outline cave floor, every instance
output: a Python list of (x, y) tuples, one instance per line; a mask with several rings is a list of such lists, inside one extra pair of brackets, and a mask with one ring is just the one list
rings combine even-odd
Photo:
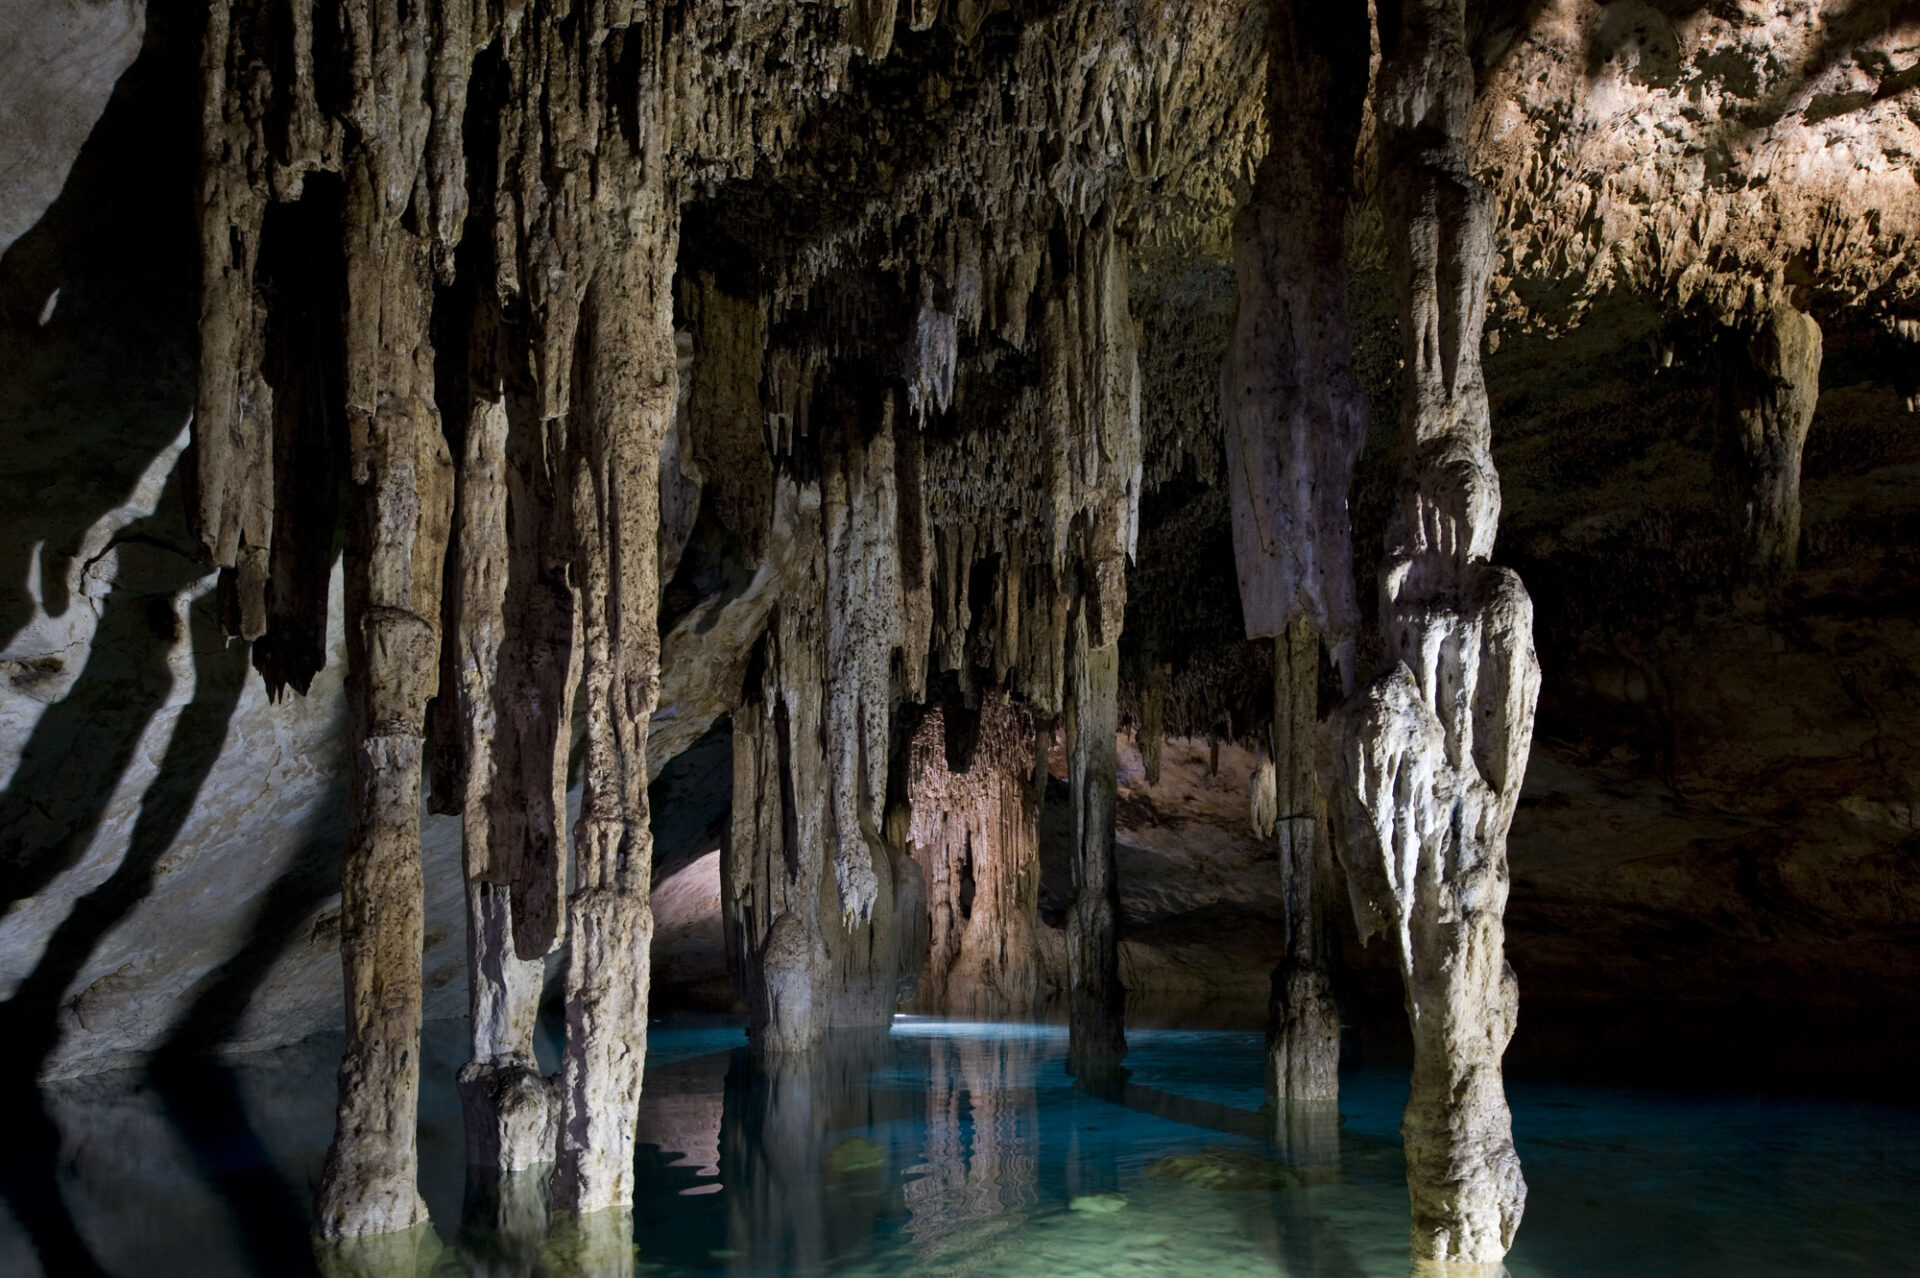
[[(1135, 1030), (1124, 1085), (1079, 1089), (1064, 1071), (1064, 1029), (901, 1017), (891, 1035), (844, 1042), (776, 1069), (755, 1069), (736, 1026), (717, 1021), (657, 1025), (652, 1033), (632, 1227), (638, 1274), (1174, 1274), (1405, 1275), (1407, 1207), (1397, 1123), (1407, 1088), (1403, 1070), (1372, 1064), (1345, 1074), (1336, 1155), (1290, 1167), (1262, 1138), (1259, 1034), (1245, 1031)], [(1530, 1187), (1526, 1216), (1507, 1266), (1513, 1277), (1643, 1274), (1767, 1276), (1912, 1273), (1920, 1245), (1920, 1107), (1870, 1101), (1528, 1081), (1510, 1086), (1517, 1142)], [(61, 1135), (50, 1187), (90, 1257), (106, 1274), (209, 1277), (304, 1268), (307, 1207), (331, 1130), (337, 1036), (323, 1036), (158, 1087), (136, 1075), (104, 1076), (46, 1087), (44, 1108)], [(428, 1025), (421, 1113), (421, 1180), (435, 1228), (421, 1232), (414, 1275), (571, 1273), (545, 1243), (539, 1173), (493, 1188), (467, 1183), (454, 1075), (465, 1045), (460, 1022)], [(0, 1273), (25, 1276), (50, 1271), (18, 1214), (0, 1208)]]

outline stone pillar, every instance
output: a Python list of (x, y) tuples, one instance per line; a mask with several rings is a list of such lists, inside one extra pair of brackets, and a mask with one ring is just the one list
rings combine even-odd
[[(436, 703), (435, 807), (461, 814), (467, 906), (471, 1060), (459, 1073), (469, 1165), (507, 1172), (522, 1171), (553, 1159), (552, 1091), (534, 1061), (533, 1036), (544, 972), (541, 958), (521, 959), (515, 951), (511, 902), (513, 871), (529, 856), (552, 862), (565, 835), (553, 819), (555, 783), (550, 765), (545, 785), (527, 788), (502, 782), (517, 771), (500, 763), (519, 760), (530, 726), (538, 736), (542, 701), (500, 697), (503, 655), (517, 666), (527, 653), (523, 635), (507, 636), (507, 595), (515, 581), (514, 540), (508, 532), (508, 415), (502, 398), (481, 398), (468, 416), (455, 505), (455, 534), (449, 556), (447, 622), (442, 694)], [(548, 815), (543, 840), (526, 840), (529, 817), (544, 809)], [(515, 511), (522, 525), (538, 524), (524, 504)], [(525, 675), (505, 681), (516, 691)]]
[(1279, 0), (1269, 13), (1266, 97), (1270, 138), (1247, 205), (1236, 220), (1234, 242), (1240, 304), (1223, 380), (1223, 416), (1237, 569), (1247, 636), (1275, 636), (1274, 792), (1278, 850), (1287, 892), (1287, 950), (1272, 979), (1266, 1085), (1283, 1121), (1288, 1105), (1331, 1103), (1338, 1095), (1338, 1017), (1321, 952), (1326, 893), (1317, 891), (1327, 850), (1316, 772), (1318, 659), (1323, 636), (1351, 692), (1353, 633), (1357, 623), (1347, 502), (1364, 430), (1364, 400), (1352, 370), (1345, 223), (1368, 75), (1369, 36), (1366, 6)]
[(918, 868), (887, 836), (884, 809), (888, 783), (893, 669), (903, 610), (897, 547), (892, 391), (857, 398), (834, 395), (835, 421), (823, 429), (817, 484), (785, 475), (775, 481), (771, 543), (787, 546), (795, 568), (751, 665), (734, 718), (735, 757), (732, 835), (723, 862), (724, 900), (730, 949), (753, 1043), (765, 1052), (793, 1052), (812, 1047), (830, 1030), (885, 1026), (919, 971), (925, 939), (925, 896)]
[(1126, 567), (1136, 548), (1141, 471), (1138, 331), (1129, 312), (1128, 246), (1116, 228), (1116, 213), (1107, 207), (1067, 227), (1040, 331), (1043, 399), (1043, 438), (1048, 454), (1054, 582), (1064, 614), (1057, 632), (1064, 640), (1064, 701), (1074, 826), (1073, 879), (1075, 896), (1068, 920), (1070, 1042), (1068, 1070), (1088, 1082), (1113, 1079), (1125, 1054), (1124, 1022), (1125, 992), (1118, 973), (1118, 896), (1113, 823), (1117, 807), (1118, 649), (1127, 600)]
[(1338, 1100), (1339, 1016), (1326, 966), (1325, 918), (1329, 853), (1317, 767), (1319, 639), (1311, 622), (1297, 616), (1275, 642), (1274, 721), (1275, 831), (1286, 900), (1286, 950), (1273, 974), (1267, 1047), (1266, 1090), (1277, 1106), (1324, 1104)]
[(1069, 783), (1073, 817), (1072, 878), (1073, 898), (1067, 924), (1070, 1030), (1068, 1072), (1091, 1082), (1116, 1072), (1127, 1051), (1124, 1034), (1125, 990), (1119, 975), (1117, 930), (1119, 909), (1115, 848), (1115, 821), (1117, 805), (1118, 640), (1095, 647), (1092, 641), (1083, 607), (1076, 607), (1069, 639), (1067, 667)]
[(1812, 317), (1782, 302), (1762, 315), (1730, 330), (1723, 336), (1717, 471), (1731, 508), (1737, 513), (1746, 565), (1761, 581), (1777, 582), (1791, 575), (1796, 565), (1801, 520), (1800, 477), (1802, 451), (1817, 404), (1823, 343), (1821, 329)]
[(632, 1204), (634, 1139), (645, 1058), (650, 955), (652, 842), (647, 791), (646, 738), (659, 683), (658, 600), (659, 458), (678, 387), (671, 286), (678, 241), (678, 199), (669, 186), (635, 173), (633, 189), (608, 191), (610, 205), (637, 204), (631, 215), (609, 211), (608, 239), (583, 309), (584, 402), (574, 402), (575, 452), (572, 462), (572, 514), (581, 587), (587, 732), (583, 796), (575, 836), (575, 878), (566, 908), (570, 946), (566, 983), (567, 1037), (561, 1067), (558, 1147), (552, 1194), (555, 1211), (590, 1213)]
[(342, 862), (342, 956), (346, 1003), (346, 1048), (340, 1070), (337, 1130), (326, 1161), (315, 1214), (315, 1232), (331, 1237), (397, 1232), (425, 1221), (427, 1212), (416, 1188), (416, 1134), (424, 915), (419, 836), (425, 713), (437, 683), (442, 560), (449, 533), (454, 469), (431, 397), (433, 372), (428, 336), (430, 273), (426, 243), (398, 225), (398, 210), (387, 210), (376, 157), (366, 156), (348, 172), (348, 275), (347, 382), (352, 494), (346, 574), (352, 736), (348, 843)]
[(1467, 142), (1474, 87), (1463, 0), (1403, 6), (1397, 28), (1381, 31), (1384, 60), (1378, 78), (1382, 199), (1398, 292), (1403, 351), (1402, 428), (1406, 448), (1399, 503), (1392, 520), (1382, 583), (1383, 641), (1391, 669), (1336, 712), (1332, 726), (1334, 790), (1343, 827), (1338, 841), (1363, 933), (1387, 935), (1397, 947), (1414, 1037), (1413, 1082), (1403, 1122), (1412, 1210), (1411, 1250), (1416, 1261), (1497, 1265), (1510, 1245), (1526, 1198), (1501, 1077), (1501, 1058), (1516, 1021), (1517, 986), (1503, 951), (1508, 876), (1506, 837), (1525, 771), (1539, 676), (1532, 647), (1532, 605), (1516, 574), (1490, 564), (1501, 504), (1479, 350), (1494, 248), (1492, 195), (1471, 178)]

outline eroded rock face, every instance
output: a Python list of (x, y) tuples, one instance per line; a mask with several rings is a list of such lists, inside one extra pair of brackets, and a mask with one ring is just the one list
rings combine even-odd
[(1499, 326), (1566, 326), (1609, 290), (1653, 296), (1678, 309), (1696, 303), (1719, 317), (1753, 316), (1794, 295), (1860, 309), (1887, 325), (1914, 318), (1920, 205), (1914, 198), (1920, 122), (1913, 114), (1913, 67), (1920, 62), (1920, 29), (1897, 3), (1805, 4), (1768, 0), (1724, 8), (1557, 0), (1532, 9), (1525, 24), (1496, 27), (1478, 52), (1487, 65), (1472, 124), (1472, 163), (1495, 195), (1498, 258), (1492, 307)]

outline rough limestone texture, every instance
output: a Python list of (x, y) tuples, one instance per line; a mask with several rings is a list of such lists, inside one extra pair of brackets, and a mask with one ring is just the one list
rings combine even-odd
[[(848, 905), (833, 867), (837, 816), (833, 799), (834, 758), (840, 751), (859, 752), (839, 734), (859, 725), (829, 722), (830, 688), (825, 610), (828, 591), (827, 518), (819, 485), (801, 486), (784, 477), (775, 484), (773, 538), (803, 547), (796, 587), (777, 607), (759, 644), (733, 723), (735, 756), (732, 831), (722, 863), (728, 946), (754, 1044), (766, 1052), (795, 1052), (816, 1046), (830, 1030), (884, 1027), (918, 975), (925, 938), (925, 892), (919, 869), (893, 837), (873, 839), (874, 903), (863, 919)], [(898, 614), (898, 595), (861, 598), (859, 607)]]
[(1320, 639), (1310, 622), (1297, 617), (1274, 643), (1273, 793), (1267, 815), (1279, 852), (1279, 867), (1286, 886), (1286, 958), (1274, 969), (1268, 1028), (1266, 1089), (1279, 1105), (1337, 1101), (1340, 1021), (1331, 983), (1326, 916), (1336, 888), (1332, 873), (1332, 851), (1318, 771), (1320, 724), (1318, 713)]
[(1495, 24), (1475, 53), (1486, 70), (1473, 109), (1470, 142), (1473, 167), (1494, 193), (1497, 258), (1491, 296), (1494, 329), (1569, 328), (1611, 292), (1653, 297), (1676, 311), (1694, 306), (1722, 320), (1758, 316), (1778, 302), (1817, 298), (1826, 306), (1851, 308), (1889, 332), (1914, 322), (1920, 295), (1913, 267), (1920, 245), (1920, 205), (1914, 198), (1920, 124), (1912, 109), (1920, 36), (1901, 4), (1767, 1), (1724, 7), (1554, 0), (1529, 9), (1526, 23)]
[(1479, 348), (1486, 287), (1493, 260), (1493, 196), (1468, 173), (1466, 142), (1473, 84), (1463, 3), (1443, 2), (1403, 10), (1398, 30), (1382, 30), (1383, 59), (1377, 82), (1386, 216), (1402, 341), (1402, 477), (1382, 577), (1381, 625), (1389, 670), (1335, 713), (1330, 787), (1342, 812), (1337, 841), (1363, 934), (1384, 933), (1397, 949), (1415, 1045), (1413, 1083), (1403, 1122), (1413, 1214), (1410, 1246), (1416, 1259), (1493, 1265), (1503, 1258), (1519, 1225), (1525, 1194), (1499, 1067), (1517, 1016), (1517, 983), (1505, 959), (1503, 915), (1508, 887), (1506, 841), (1524, 775), (1540, 678), (1532, 640), (1532, 604), (1515, 573), (1490, 564), (1501, 502)]
[(1282, 2), (1270, 14), (1267, 77), (1269, 146), (1234, 230), (1240, 303), (1224, 371), (1222, 418), (1236, 562), (1248, 638), (1280, 635), (1296, 615), (1310, 621), (1336, 650), (1349, 643), (1357, 624), (1347, 498), (1364, 432), (1365, 404), (1353, 372), (1347, 314), (1346, 215), (1367, 80), (1369, 25), (1357, 6), (1337, 6), (1329, 13), (1309, 5)]

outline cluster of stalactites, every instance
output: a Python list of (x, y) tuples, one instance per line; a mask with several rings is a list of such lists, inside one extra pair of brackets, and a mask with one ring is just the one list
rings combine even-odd
[[(772, 1053), (803, 1050), (835, 1028), (867, 1028), (888, 1023), (901, 986), (919, 967), (924, 902), (918, 873), (883, 828), (890, 706), (886, 671), (898, 643), (890, 629), (902, 610), (894, 557), (873, 538), (889, 526), (889, 450), (882, 434), (828, 462), (834, 474), (821, 485), (776, 477), (770, 537), (792, 555), (792, 570), (754, 655), (734, 718), (733, 825), (723, 861), (723, 915), (734, 968), (754, 1044)], [(852, 563), (849, 557), (863, 544), (876, 562)]]
[(930, 918), (929, 951), (919, 990), (919, 1007), (947, 1015), (1022, 1015), (1032, 1012), (1039, 982), (1032, 930), (1039, 901), (1039, 806), (1033, 788), (1036, 734), (1032, 712), (992, 693), (982, 699), (967, 766), (959, 772), (950, 767), (948, 713), (938, 707), (923, 717), (908, 749), (908, 846), (925, 879)]

